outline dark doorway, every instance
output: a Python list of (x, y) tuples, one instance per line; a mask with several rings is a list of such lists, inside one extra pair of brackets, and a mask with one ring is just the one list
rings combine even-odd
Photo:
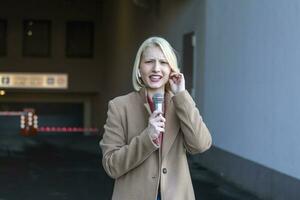
[(37, 103), (33, 102), (27, 103), (13, 102), (1, 102), (0, 111), (4, 111), (8, 112), (8, 115), (4, 115), (0, 116), (0, 132), (4, 135), (15, 135), (19, 133), (20, 129), (20, 116), (9, 116), (9, 112), (22, 111), (29, 108), (34, 110), (38, 117), (38, 123), (39, 127), (83, 127), (84, 119), (83, 117), (84, 107), (83, 103), (61, 103), (49, 102)]
[(195, 36), (194, 32), (189, 32), (191, 33), (184, 34), (183, 39), (183, 66), (182, 71), (185, 77), (186, 84), (186, 88), (192, 95), (193, 93), (194, 84), (193, 86), (194, 79), (194, 74), (193, 70), (194, 66), (194, 52), (195, 40)]

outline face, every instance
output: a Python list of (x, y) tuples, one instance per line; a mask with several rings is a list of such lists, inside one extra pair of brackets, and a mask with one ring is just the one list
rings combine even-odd
[(144, 50), (140, 63), (140, 71), (141, 77), (147, 89), (154, 91), (160, 92), (164, 92), (165, 87), (166, 83), (168, 83), (170, 72), (171, 74), (171, 69), (169, 64), (162, 51), (159, 46), (149, 46)]

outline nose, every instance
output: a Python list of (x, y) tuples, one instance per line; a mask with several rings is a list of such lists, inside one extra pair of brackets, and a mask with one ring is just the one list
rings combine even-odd
[(153, 67), (152, 71), (153, 69), (153, 72), (160, 72), (160, 63), (157, 61), (155, 61)]

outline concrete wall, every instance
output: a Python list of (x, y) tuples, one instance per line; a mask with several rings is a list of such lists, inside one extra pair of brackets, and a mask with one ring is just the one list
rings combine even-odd
[(298, 76), (300, 72), (299, 63), (300, 41), (299, 37), (300, 29), (297, 25), (300, 17), (300, 2), (295, 0), (283, 1), (276, 0), (271, 2), (266, 0), (248, 1), (207, 1), (206, 52), (206, 71), (205, 82), (206, 86), (205, 99), (205, 111), (209, 125), (212, 129), (215, 145), (228, 151), (262, 164), (300, 179), (300, 165), (299, 154), (300, 148), (298, 144), (299, 134), (298, 121), (300, 117), (300, 96), (298, 87), (300, 80)]
[(273, 172), (268, 173), (256, 166), (252, 168), (251, 161), (291, 177), (300, 180), (299, 139), (300, 97), (299, 88), (300, 80), (298, 76), (300, 72), (299, 63), (300, 41), (299, 36), (300, 2), (296, 0), (281, 1), (277, 0), (270, 1), (266, 0), (238, 1), (234, 0), (223, 1), (209, 0), (206, 4), (206, 17), (205, 76), (204, 111), (208, 127), (210, 127), (214, 140), (214, 145), (227, 153), (239, 156), (239, 159), (247, 160), (248, 165), (238, 165), (237, 159), (226, 160), (223, 156), (208, 159), (202, 162), (213, 169), (222, 173), (239, 184), (249, 188), (263, 197), (269, 199), (296, 199), (296, 195), (289, 195), (298, 193), (295, 187), (283, 187), (286, 182)]

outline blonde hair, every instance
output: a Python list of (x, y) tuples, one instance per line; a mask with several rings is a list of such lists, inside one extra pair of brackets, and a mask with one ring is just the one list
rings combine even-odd
[(164, 39), (165, 38), (157, 37), (151, 37), (147, 39), (141, 44), (141, 45), (138, 50), (136, 56), (134, 63), (132, 74), (132, 80), (133, 86), (136, 91), (139, 91), (144, 85), (139, 75), (139, 70), (141, 58), (144, 51), (147, 47), (154, 46), (159, 46), (162, 51), (168, 62), (172, 72), (178, 72), (180, 71), (178, 65), (177, 58), (175, 52), (175, 51), (169, 43), (169, 42)]

